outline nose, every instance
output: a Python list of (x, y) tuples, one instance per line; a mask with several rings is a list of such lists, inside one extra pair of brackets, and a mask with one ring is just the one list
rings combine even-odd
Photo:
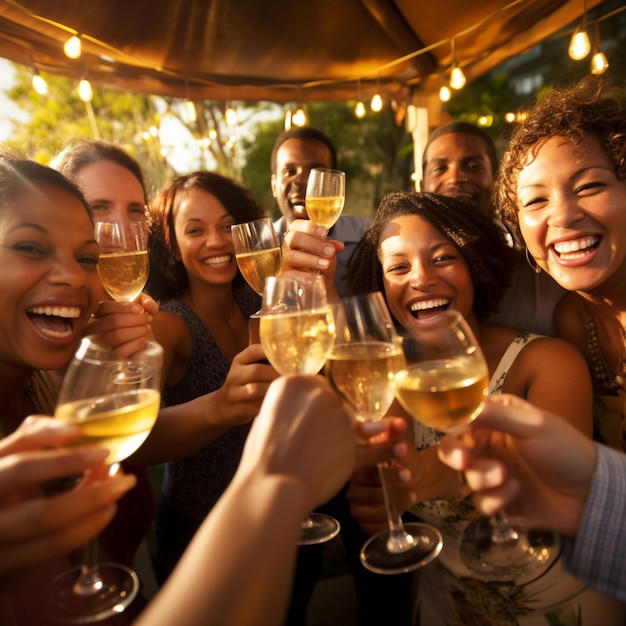
[(466, 181), (467, 177), (466, 173), (460, 163), (454, 162), (448, 164), (447, 178), (448, 184), (454, 184), (461, 181)]
[(53, 267), (49, 274), (49, 280), (52, 284), (65, 285), (78, 289), (85, 287), (89, 284), (89, 279), (85, 268), (73, 258), (56, 261)]
[(563, 228), (571, 226), (576, 221), (583, 219), (584, 213), (577, 196), (570, 194), (564, 194), (555, 197), (549, 209), (547, 221), (548, 225)]
[(208, 229), (205, 241), (205, 246), (210, 248), (211, 247), (219, 247), (223, 246), (225, 242), (229, 242), (232, 241), (232, 236), (230, 230), (227, 231), (220, 228), (212, 228)]
[(412, 267), (409, 279), (409, 284), (412, 289), (418, 291), (425, 291), (430, 287), (435, 284), (436, 280), (435, 274), (431, 270), (430, 266), (426, 263), (419, 262), (415, 262)]

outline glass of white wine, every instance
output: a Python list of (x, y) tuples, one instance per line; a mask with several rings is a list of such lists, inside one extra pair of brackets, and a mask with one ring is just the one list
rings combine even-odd
[(279, 274), (281, 259), (281, 252), (279, 240), (273, 225), (271, 218), (267, 217), (231, 226), (232, 238), (237, 264), (245, 280), (256, 293), (262, 296), (266, 278)]
[[(328, 356), (325, 372), (333, 386), (353, 409), (357, 420), (364, 421), (379, 420), (387, 413), (394, 399), (394, 376), (405, 364), (402, 347), (381, 292), (367, 294), (344, 298), (332, 306), (335, 328), (335, 342)], [(442, 536), (436, 528), (419, 522), (403, 523), (394, 500), (387, 487), (387, 463), (379, 463), (378, 468), (387, 511), (388, 529), (373, 536), (362, 547), (360, 557), (364, 566), (371, 571), (382, 574), (397, 574), (412, 571), (428, 563), (438, 555), (442, 547)]]
[(329, 229), (335, 224), (342, 212), (345, 201), (345, 173), (339, 170), (324, 168), (312, 168), (309, 174), (305, 196), (306, 212), (311, 220), (324, 228)]
[[(260, 340), (270, 364), (282, 375), (295, 374), (313, 375), (319, 373), (325, 364), (327, 355), (333, 343), (335, 330), (332, 315), (326, 299), (326, 293), (323, 276), (311, 274), (294, 274), (288, 272), (279, 276), (267, 277), (260, 316)], [(327, 542), (337, 535), (340, 529), (339, 522), (330, 516), (312, 512), (302, 523), (299, 543), (303, 546)]]
[(131, 302), (135, 300), (144, 288), (148, 277), (149, 265), (145, 227), (141, 222), (95, 222), (95, 235), (100, 248), (98, 270), (101, 281), (108, 294), (116, 301)]
[[(489, 374), (487, 363), (469, 325), (458, 311), (448, 310), (439, 317), (413, 329), (403, 343), (407, 367), (396, 374), (395, 382), (397, 399), (416, 420), (437, 431), (459, 434), (481, 411), (488, 392)], [(519, 584), (524, 584), (538, 577), (551, 566), (560, 553), (560, 542), (556, 534), (551, 531), (525, 529), (523, 523), (511, 525), (503, 511), (492, 517), (482, 517), (468, 525), (461, 536), (461, 556), (468, 567), (476, 576), (486, 580)]]
[[(105, 461), (110, 467), (110, 473), (117, 471), (119, 463), (136, 451), (148, 436), (156, 420), (160, 404), (160, 384), (163, 356), (163, 350), (157, 342), (150, 341), (145, 349), (136, 353), (122, 363), (114, 358), (109, 346), (101, 346), (91, 338), (84, 338), (70, 364), (63, 380), (54, 417), (78, 426), (82, 436), (70, 445), (95, 445), (109, 449), (109, 454)], [(49, 584), (46, 594), (46, 614), (56, 621), (66, 623), (90, 623), (114, 616), (123, 611), (136, 597), (139, 587), (139, 579), (133, 570), (121, 564), (96, 562), (98, 543), (94, 538), (85, 548), (84, 564), (61, 574)], [(137, 366), (130, 378), (125, 374), (127, 362)]]

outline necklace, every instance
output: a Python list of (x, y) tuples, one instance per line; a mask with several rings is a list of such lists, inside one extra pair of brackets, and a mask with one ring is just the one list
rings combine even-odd
[(587, 328), (588, 332), (587, 343), (589, 349), (591, 364), (591, 371), (594, 378), (603, 388), (607, 393), (613, 393), (619, 388), (623, 386), (625, 377), (624, 346), (626, 342), (626, 332), (620, 321), (619, 323), (620, 337), (620, 345), (617, 366), (615, 374), (611, 371), (607, 364), (599, 343), (597, 328), (591, 312), (589, 310), (589, 318), (587, 322)]

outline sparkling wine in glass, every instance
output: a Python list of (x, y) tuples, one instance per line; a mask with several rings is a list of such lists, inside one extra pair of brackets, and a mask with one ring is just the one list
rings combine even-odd
[(238, 266), (244, 278), (253, 290), (262, 296), (265, 282), (268, 277), (277, 275), (280, 269), (281, 255), (280, 244), (271, 219), (267, 217), (244, 223), (236, 224), (231, 227), (233, 245)]
[[(438, 431), (459, 434), (481, 411), (488, 391), (489, 373), (483, 354), (467, 322), (457, 311), (449, 310), (440, 316), (412, 329), (410, 335), (403, 342), (407, 366), (395, 376), (396, 395), (399, 401), (416, 420)], [(487, 580), (518, 584), (524, 584), (538, 577), (549, 568), (560, 554), (560, 542), (556, 534), (548, 530), (534, 530), (524, 526), (523, 519), (511, 524), (502, 511), (494, 516), (479, 518), (468, 525), (461, 536), (460, 550), (464, 562), (476, 576)]]
[[(335, 342), (329, 354), (325, 371), (331, 383), (354, 410), (357, 420), (368, 421), (380, 419), (386, 414), (394, 399), (394, 379), (396, 372), (404, 367), (405, 362), (401, 343), (396, 333), (382, 294), (378, 292), (343, 299), (332, 307), (335, 324)], [(394, 500), (387, 486), (387, 463), (380, 463), (378, 468), (387, 510), (388, 529), (373, 536), (363, 545), (360, 556), (363, 565), (371, 571), (382, 574), (395, 574), (412, 571), (428, 563), (438, 555), (442, 547), (442, 536), (436, 528), (422, 523), (403, 523)]]
[(309, 174), (305, 197), (306, 212), (311, 220), (324, 228), (329, 229), (335, 224), (342, 212), (345, 201), (345, 173), (339, 170), (324, 168), (312, 168)]
[[(81, 433), (80, 438), (68, 445), (95, 445), (110, 450), (106, 461), (112, 473), (118, 469), (118, 464), (136, 451), (146, 439), (157, 418), (160, 402), (160, 383), (163, 355), (163, 350), (157, 342), (150, 341), (145, 349), (132, 355), (122, 362), (115, 359), (109, 346), (101, 346), (91, 338), (84, 337), (64, 377), (54, 417), (78, 426)], [(90, 623), (120, 614), (135, 598), (139, 589), (139, 580), (134, 570), (119, 564), (97, 562), (97, 538), (86, 545), (84, 564), (61, 574), (52, 581), (46, 591), (46, 614), (56, 621), (64, 623)], [(128, 372), (128, 363), (135, 366)]]
[[(279, 276), (268, 277), (265, 287), (259, 327), (261, 344), (270, 363), (281, 375), (296, 374), (315, 375), (322, 369), (334, 340), (335, 329), (331, 312), (326, 300), (326, 292), (322, 276), (311, 274), (293, 274), (288, 272)], [(311, 545), (325, 542), (335, 537), (340, 529), (339, 522), (330, 516), (312, 512), (302, 523), (299, 545)]]
[(124, 302), (132, 302), (137, 298), (145, 286), (148, 277), (149, 267), (145, 228), (141, 222), (96, 222), (95, 227), (95, 235), (100, 247), (100, 255), (98, 263), (98, 272), (102, 283), (107, 292), (114, 300)]

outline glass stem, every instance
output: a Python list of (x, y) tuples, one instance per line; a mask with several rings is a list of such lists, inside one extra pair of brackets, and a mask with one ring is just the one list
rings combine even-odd
[(80, 574), (73, 587), (74, 593), (80, 596), (89, 596), (99, 593), (102, 589), (104, 584), (101, 578), (97, 562), (98, 560), (98, 541), (95, 537), (85, 545), (84, 552), (84, 559)]
[(507, 516), (504, 511), (499, 511), (491, 517), (492, 533), (491, 537), (494, 544), (502, 544), (516, 542), (519, 537), (517, 532), (509, 524)]
[(407, 533), (404, 527), (394, 499), (389, 492), (387, 481), (387, 476), (388, 464), (385, 462), (377, 464), (386, 508), (389, 530), (389, 537), (387, 541), (387, 548), (390, 553), (401, 553), (406, 551), (415, 546), (415, 539)]

